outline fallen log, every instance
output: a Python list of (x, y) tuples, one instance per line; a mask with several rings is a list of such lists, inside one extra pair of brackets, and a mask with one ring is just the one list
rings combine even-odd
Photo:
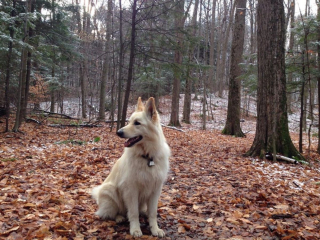
[(185, 132), (185, 131), (176, 127), (164, 125), (165, 124), (161, 124), (161, 126), (167, 128), (179, 131), (184, 132)]
[(27, 123), (32, 122), (36, 123), (40, 125), (43, 124), (41, 122), (35, 119), (31, 118), (26, 118), (26, 121)]
[(52, 112), (47, 111), (39, 109), (36, 109), (32, 111), (35, 113), (43, 113), (53, 117), (60, 117), (60, 118), (62, 117), (67, 119), (78, 120), (79, 120), (78, 118), (74, 118), (65, 114)]
[(87, 128), (102, 127), (103, 127), (103, 125), (89, 124), (48, 124), (49, 127), (63, 128), (66, 127), (72, 127)]
[[(278, 160), (282, 160), (296, 164), (299, 163), (309, 165), (309, 163), (305, 161), (301, 160), (297, 160), (287, 157), (277, 154), (276, 155), (276, 159)], [(265, 154), (266, 159), (271, 160), (273, 160), (273, 156), (272, 153), (266, 153), (266, 156)]]

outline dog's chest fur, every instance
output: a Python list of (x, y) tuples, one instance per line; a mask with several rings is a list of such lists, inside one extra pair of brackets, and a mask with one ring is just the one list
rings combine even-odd
[(126, 157), (122, 159), (124, 160), (123, 164), (127, 165), (127, 171), (128, 172), (124, 173), (125, 177), (121, 179), (127, 183), (124, 184), (129, 184), (133, 187), (147, 195), (152, 193), (153, 190), (159, 188), (163, 183), (166, 180), (169, 167), (169, 163), (168, 158), (170, 157), (165, 154), (159, 154), (159, 153), (151, 157), (149, 154), (149, 158), (153, 158), (154, 166), (149, 166), (148, 164), (149, 160), (145, 158), (142, 154), (139, 154), (135, 151), (130, 151), (134, 149), (127, 149), (125, 152)]

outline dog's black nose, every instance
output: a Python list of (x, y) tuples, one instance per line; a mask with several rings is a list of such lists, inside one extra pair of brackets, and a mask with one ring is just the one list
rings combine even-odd
[(124, 137), (124, 133), (122, 129), (120, 129), (117, 131), (117, 135), (122, 138)]

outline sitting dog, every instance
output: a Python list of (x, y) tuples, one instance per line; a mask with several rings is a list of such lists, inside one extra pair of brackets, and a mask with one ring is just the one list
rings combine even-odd
[(103, 183), (92, 190), (92, 195), (98, 204), (99, 208), (96, 214), (103, 219), (110, 219), (114, 220), (118, 223), (125, 221), (127, 216), (130, 223), (130, 234), (135, 237), (142, 236), (139, 219), (139, 213), (147, 213), (149, 224), (152, 235), (159, 237), (165, 237), (164, 231), (158, 227), (157, 220), (157, 210), (158, 200), (169, 169), (169, 164), (170, 150), (163, 133), (158, 113), (156, 109), (154, 98), (150, 97), (145, 106), (139, 97), (136, 110), (130, 118), (128, 125), (118, 130), (117, 134), (119, 137), (128, 139), (124, 144), (125, 147), (123, 155), (117, 160), (110, 173)]

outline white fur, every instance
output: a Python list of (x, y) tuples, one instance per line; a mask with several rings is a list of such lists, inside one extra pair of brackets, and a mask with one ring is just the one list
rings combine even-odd
[[(167, 144), (161, 128), (159, 116), (155, 108), (154, 99), (150, 98), (144, 108), (139, 97), (137, 109), (130, 118), (129, 124), (119, 131), (123, 131), (125, 138), (130, 138), (142, 135), (143, 139), (131, 147), (125, 149), (123, 154), (113, 167), (109, 175), (103, 183), (92, 190), (92, 195), (99, 206), (99, 210), (95, 213), (103, 219), (112, 219), (118, 222), (124, 221), (127, 215), (130, 223), (130, 234), (136, 237), (142, 236), (139, 220), (139, 213), (145, 212), (147, 214), (152, 235), (160, 237), (165, 237), (164, 231), (159, 228), (157, 222), (157, 206), (163, 184), (166, 179), (169, 168), (169, 163), (170, 149)], [(148, 160), (141, 156), (148, 155), (152, 157), (155, 165), (151, 167), (148, 166)], [(139, 125), (134, 124), (138, 121)]]

